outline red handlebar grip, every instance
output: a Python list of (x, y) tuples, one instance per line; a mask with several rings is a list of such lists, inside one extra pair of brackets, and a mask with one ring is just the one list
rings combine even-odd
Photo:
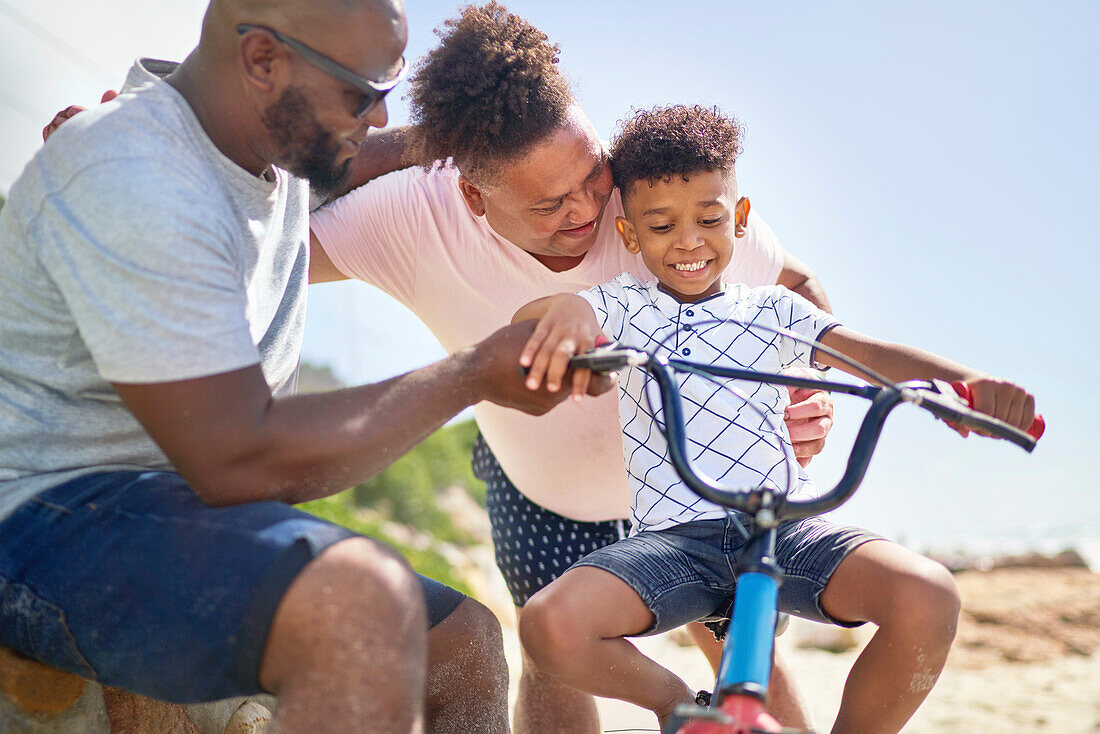
[[(1026, 432), (1034, 439), (1037, 440), (1042, 436), (1045, 430), (1045, 420), (1041, 414), (1036, 414), (1031, 425)], [(959, 397), (967, 403), (968, 407), (973, 408), (973, 398), (968, 385), (960, 381), (950, 383)]]

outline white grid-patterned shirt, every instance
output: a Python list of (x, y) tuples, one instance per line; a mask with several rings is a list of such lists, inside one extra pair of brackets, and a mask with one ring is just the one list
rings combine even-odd
[[(694, 303), (683, 303), (651, 282), (643, 282), (627, 272), (610, 282), (579, 293), (592, 305), (604, 334), (623, 345), (697, 362), (769, 372), (813, 364), (812, 348), (790, 338), (754, 326), (786, 329), (806, 339), (816, 339), (839, 322), (803, 298), (780, 286), (751, 287), (730, 284), (723, 293)], [(791, 443), (781, 417), (790, 400), (786, 387), (746, 381), (731, 381), (780, 427), (778, 434), (761, 414), (712, 381), (681, 373), (676, 377), (680, 386), (689, 454), (697, 468), (726, 487), (747, 488), (765, 484), (782, 489), (787, 486), (786, 461), (777, 441)], [(644, 369), (633, 367), (619, 374), (619, 410), (625, 457), (631, 485), (633, 532), (662, 529), (694, 520), (724, 517), (725, 510), (699, 497), (680, 480), (669, 459), (667, 443), (656, 422), (663, 421), (657, 385)], [(793, 492), (806, 488), (811, 479), (801, 468)]]

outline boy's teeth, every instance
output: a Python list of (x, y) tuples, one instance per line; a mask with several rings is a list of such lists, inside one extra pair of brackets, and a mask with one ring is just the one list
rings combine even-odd
[(709, 261), (700, 261), (692, 263), (678, 263), (671, 266), (675, 269), (682, 271), (696, 271), (705, 267)]

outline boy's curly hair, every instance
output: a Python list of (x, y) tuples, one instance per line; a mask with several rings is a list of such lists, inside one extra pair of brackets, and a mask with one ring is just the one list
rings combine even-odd
[(496, 165), (523, 154), (562, 124), (573, 98), (568, 85), (557, 68), (560, 47), (549, 42), (545, 34), (495, 1), (486, 4), (464, 6), (459, 17), (447, 20), (436, 32), (442, 42), (418, 62), (412, 77), (410, 94), (412, 126), (408, 141), (410, 153), (417, 162), (427, 167), (450, 156), (467, 177), (491, 174)]
[(732, 173), (736, 160), (742, 149), (743, 128), (738, 120), (715, 107), (672, 105), (634, 112), (634, 116), (621, 122), (611, 145), (611, 167), (615, 183), (625, 195), (636, 181), (662, 179), (704, 171), (722, 170)]

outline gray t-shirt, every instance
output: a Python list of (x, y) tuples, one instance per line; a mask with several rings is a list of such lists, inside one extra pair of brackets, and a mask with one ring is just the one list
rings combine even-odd
[(219, 153), (183, 98), (171, 87), (136, 65), (123, 96), (67, 121), (44, 145), (13, 185), (0, 222), (0, 519), (38, 492), (83, 474), (112, 469), (172, 469), (171, 463), (121, 402), (110, 383), (156, 383), (198, 378), (258, 364), (276, 396), (295, 391), (307, 284), (309, 188), (306, 182), (277, 169), (273, 183), (254, 176)]

